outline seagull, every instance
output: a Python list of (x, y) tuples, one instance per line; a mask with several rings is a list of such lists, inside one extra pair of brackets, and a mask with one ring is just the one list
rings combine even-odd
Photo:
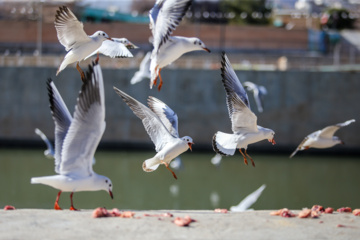
[[(251, 160), (253, 166), (255, 167), (255, 164), (252, 158), (247, 154), (246, 150), (248, 145), (262, 140), (266, 139), (274, 145), (275, 144), (274, 135), (275, 134), (273, 130), (257, 125), (257, 118), (250, 108), (248, 97), (241, 83), (237, 77), (225, 53), (223, 51), (221, 64), (222, 80), (226, 93), (226, 98), (229, 115), (232, 123), (232, 128), (233, 134), (229, 134), (218, 131), (213, 137), (212, 145), (215, 152), (227, 156), (234, 155), (236, 149), (238, 148), (244, 159), (244, 163), (248, 164), (246, 156)], [(245, 153), (242, 152), (241, 148), (245, 148)]]
[(341, 144), (345, 144), (336, 136), (334, 136), (335, 132), (341, 128), (349, 125), (356, 121), (353, 119), (347, 121), (343, 123), (339, 123), (334, 125), (328, 126), (322, 129), (312, 133), (305, 137), (304, 139), (290, 156), (291, 159), (297, 152), (302, 150), (306, 150), (310, 148), (329, 148), (335, 146), (333, 145)]
[[(57, 11), (55, 17), (55, 22), (54, 22), (59, 42), (63, 45), (68, 53), (65, 56), (60, 66), (57, 71), (56, 75), (66, 68), (66, 66), (77, 61), (76, 67), (80, 74), (82, 79), (85, 78), (84, 74), (79, 65), (80, 61), (89, 57), (98, 52), (111, 57), (132, 57), (132, 55), (122, 43), (118, 43), (118, 44), (103, 31), (96, 31), (93, 35), (89, 36), (86, 34), (83, 28), (83, 24), (76, 17), (68, 7), (62, 6)], [(105, 42), (103, 47), (101, 46)]]
[(222, 155), (218, 153), (217, 152), (213, 158), (211, 158), (211, 163), (217, 167), (219, 167), (221, 163), (222, 157)]
[(241, 201), (238, 205), (230, 207), (230, 211), (235, 212), (243, 212), (249, 210), (253, 210), (248, 208), (255, 203), (262, 193), (266, 186), (264, 183), (262, 186), (252, 193), (250, 194)]
[(150, 68), (151, 52), (148, 52), (143, 59), (140, 64), (140, 66), (139, 71), (135, 72), (135, 73), (130, 82), (131, 84), (135, 84), (145, 79), (150, 79), (151, 77)]
[(123, 99), (125, 103), (129, 106), (136, 116), (142, 120), (145, 129), (153, 142), (157, 153), (154, 157), (144, 161), (142, 166), (144, 171), (151, 172), (157, 169), (160, 164), (164, 164), (167, 169), (172, 173), (175, 179), (177, 179), (176, 175), (169, 167), (170, 161), (189, 149), (192, 150), (193, 141), (191, 137), (187, 136), (180, 138), (178, 132), (178, 118), (176, 113), (164, 103), (158, 99), (150, 96), (148, 99), (149, 108), (115, 87), (114, 88), (115, 92)]
[(150, 88), (157, 84), (157, 79), (159, 76), (160, 82), (158, 88), (159, 92), (163, 83), (161, 76), (161, 72), (162, 68), (170, 64), (185, 53), (192, 51), (201, 50), (210, 51), (200, 39), (194, 37), (190, 38), (179, 36), (170, 36), (175, 29), (179, 24), (191, 4), (191, 0), (157, 0), (154, 6), (149, 12), (150, 24), (150, 28), (152, 32), (153, 40), (153, 49), (151, 57), (150, 72), (151, 70)]
[(47, 147), (48, 148), (44, 151), (44, 155), (48, 158), (50, 159), (54, 159), (55, 151), (52, 144), (48, 138), (46, 136), (40, 129), (36, 128), (35, 131), (36, 134), (40, 136), (45, 143)]
[(259, 112), (263, 112), (263, 98), (267, 93), (267, 91), (265, 87), (263, 86), (261, 86), (249, 81), (247, 81), (243, 83), (243, 84), (246, 89), (247, 90), (253, 93), (254, 99), (257, 106), (257, 108)]
[(97, 63), (93, 63), (86, 74), (77, 102), (73, 119), (71, 116), (65, 104), (54, 83), (49, 79), (47, 83), (50, 106), (55, 125), (55, 171), (58, 175), (31, 178), (31, 184), (45, 184), (59, 190), (55, 203), (54, 209), (61, 210), (58, 201), (62, 192), (71, 192), (70, 196), (71, 204), (70, 210), (75, 210), (73, 203), (73, 196), (74, 192), (85, 191), (95, 191), (104, 190), (108, 192), (113, 199), (112, 188), (112, 183), (109, 178), (98, 174), (93, 171), (91, 163), (97, 146), (105, 130), (105, 108), (103, 79), (101, 69)]
[(176, 157), (175, 159), (170, 162), (170, 167), (175, 170), (182, 170), (184, 169), (184, 165), (180, 157)]

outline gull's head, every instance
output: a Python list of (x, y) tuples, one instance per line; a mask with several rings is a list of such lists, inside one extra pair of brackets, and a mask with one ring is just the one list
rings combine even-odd
[(275, 132), (273, 130), (269, 129), (265, 129), (267, 130), (266, 133), (266, 134), (268, 141), (272, 143), (272, 145), (275, 145), (276, 143), (274, 138)]
[(108, 40), (113, 41), (113, 39), (112, 39), (107, 35), (109, 34), (107, 34), (103, 31), (98, 31), (94, 33), (93, 36), (98, 38), (102, 40), (103, 41)]
[(194, 143), (191, 137), (187, 136), (181, 138), (182, 140), (183, 141), (187, 144), (191, 151), (192, 151), (192, 146)]
[(204, 50), (210, 53), (211, 52), (199, 38), (192, 38), (191, 40), (195, 47), (195, 49)]
[(118, 39), (117, 40), (117, 41), (125, 45), (126, 47), (126, 48), (130, 49), (134, 49), (139, 48), (131, 42), (126, 38), (120, 38)]
[(98, 174), (99, 178), (97, 181), (98, 185), (99, 183), (99, 188), (102, 190), (104, 190), (109, 193), (110, 196), (113, 200), (113, 195), (112, 190), (113, 186), (111, 181), (108, 177), (99, 175)]

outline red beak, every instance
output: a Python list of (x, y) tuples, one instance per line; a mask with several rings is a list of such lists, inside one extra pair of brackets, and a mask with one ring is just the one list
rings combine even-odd
[(109, 190), (110, 197), (113, 199), (113, 194), (111, 190)]
[(274, 139), (275, 138), (271, 139), (269, 139), (267, 140), (273, 144), (271, 145), (275, 145), (276, 143)]
[(111, 38), (107, 38), (108, 40), (113, 41), (115, 41)]
[(204, 50), (210, 53), (211, 51), (207, 48), (203, 48)]
[(190, 143), (189, 141), (188, 145), (191, 151), (192, 151), (192, 144), (193, 144), (195, 143)]

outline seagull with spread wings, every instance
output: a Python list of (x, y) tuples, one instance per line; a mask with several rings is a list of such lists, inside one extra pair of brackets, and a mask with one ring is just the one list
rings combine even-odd
[(187, 136), (180, 138), (178, 132), (178, 118), (176, 113), (164, 103), (158, 99), (150, 96), (148, 99), (149, 108), (130, 96), (115, 87), (114, 88), (115, 91), (131, 109), (137, 117), (141, 119), (146, 131), (155, 145), (155, 149), (157, 153), (154, 157), (144, 161), (142, 166), (144, 171), (151, 172), (157, 169), (160, 164), (164, 164), (167, 169), (172, 173), (175, 179), (177, 179), (176, 175), (169, 167), (169, 163), (178, 156), (189, 149), (192, 150), (192, 146), (193, 142), (192, 138)]
[(93, 191), (106, 190), (113, 199), (112, 188), (112, 182), (108, 177), (99, 175), (93, 171), (92, 164), (94, 154), (105, 129), (105, 110), (103, 78), (100, 66), (97, 64), (90, 66), (86, 74), (77, 102), (73, 119), (54, 83), (49, 79), (47, 83), (51, 112), (55, 125), (55, 171), (58, 175), (31, 178), (31, 184), (44, 184), (60, 190), (55, 201), (54, 209), (61, 210), (58, 201), (62, 192), (70, 192), (71, 205), (70, 210), (75, 210), (73, 203), (73, 196), (74, 192), (85, 191)]
[[(232, 128), (233, 134), (229, 134), (218, 131), (213, 137), (212, 145), (215, 152), (226, 156), (233, 155), (238, 148), (244, 159), (245, 164), (248, 164), (247, 157), (251, 160), (253, 166), (256, 166), (253, 160), (246, 152), (248, 145), (266, 139), (273, 144), (275, 144), (274, 136), (275, 134), (273, 130), (257, 125), (257, 117), (251, 110), (247, 94), (240, 81), (234, 71), (225, 53), (222, 53), (221, 70), (222, 81), (226, 92), (226, 98), (229, 115), (232, 123)], [(245, 149), (244, 153), (242, 152), (241, 148)]]
[(290, 156), (291, 159), (297, 152), (302, 150), (306, 150), (310, 148), (329, 148), (335, 146), (333, 145), (341, 144), (345, 144), (336, 136), (334, 136), (335, 132), (341, 128), (347, 126), (356, 121), (353, 119), (347, 121), (343, 123), (339, 123), (334, 125), (328, 126), (321, 130), (319, 130), (310, 134), (304, 138), (304, 139), (296, 149)]
[(83, 23), (80, 22), (69, 8), (62, 6), (57, 11), (55, 17), (55, 22), (54, 22), (59, 42), (64, 46), (66, 51), (68, 52), (57, 71), (56, 75), (66, 68), (66, 66), (77, 61), (76, 67), (80, 74), (82, 79), (85, 79), (84, 73), (79, 66), (79, 62), (97, 53), (101, 53), (110, 57), (131, 57), (133, 56), (124, 44), (113, 40), (103, 31), (98, 31), (88, 37), (83, 28)]
[(178, 26), (186, 12), (189, 8), (191, 4), (192, 0), (157, 0), (154, 6), (149, 12), (150, 24), (150, 28), (152, 32), (153, 40), (153, 46), (154, 46), (151, 57), (150, 70), (151, 71), (150, 88), (157, 84), (157, 78), (159, 77), (160, 81), (158, 88), (159, 92), (163, 83), (161, 76), (161, 72), (162, 68), (172, 63), (173, 62), (185, 53), (192, 51), (201, 50), (210, 51), (200, 39), (194, 37), (190, 38), (181, 36), (170, 36), (177, 26)]
[(247, 81), (243, 83), (243, 84), (246, 89), (247, 90), (253, 93), (253, 95), (255, 102), (257, 106), (258, 112), (263, 112), (263, 98), (267, 93), (267, 91), (265, 87), (254, 83), (249, 81)]

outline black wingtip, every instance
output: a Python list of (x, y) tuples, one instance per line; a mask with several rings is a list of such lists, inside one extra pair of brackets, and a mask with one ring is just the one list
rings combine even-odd
[(215, 133), (212, 139), (212, 146), (214, 151), (219, 154), (223, 156), (228, 156), (228, 155), (222, 152), (217, 146), (216, 140), (216, 136), (217, 134)]

